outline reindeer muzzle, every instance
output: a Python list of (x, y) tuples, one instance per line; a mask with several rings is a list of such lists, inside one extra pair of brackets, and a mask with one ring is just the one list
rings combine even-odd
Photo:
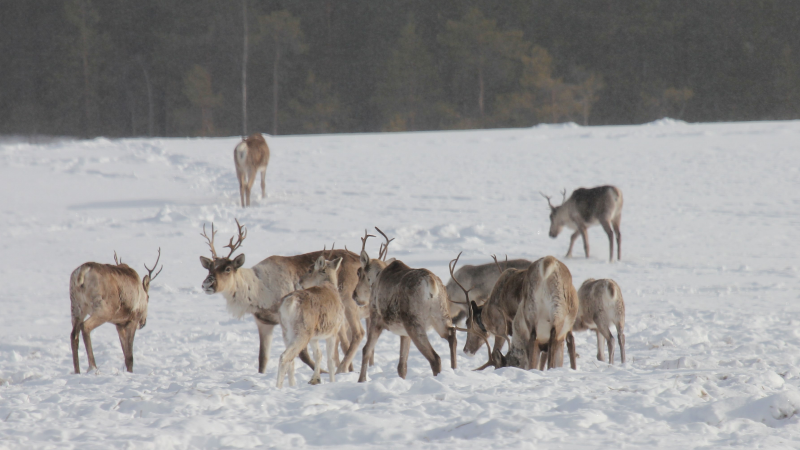
[(216, 289), (216, 281), (214, 277), (210, 276), (206, 278), (202, 284), (202, 288), (205, 293), (210, 295), (215, 293)]

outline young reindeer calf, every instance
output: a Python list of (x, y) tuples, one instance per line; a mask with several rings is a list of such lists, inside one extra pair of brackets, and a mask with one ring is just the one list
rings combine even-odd
[(89, 365), (89, 370), (97, 368), (93, 352), (90, 335), (92, 330), (105, 323), (110, 322), (116, 325), (125, 360), (127, 372), (133, 372), (133, 343), (136, 330), (145, 327), (149, 297), (149, 287), (151, 282), (162, 270), (152, 275), (160, 259), (160, 247), (157, 260), (152, 270), (145, 265), (148, 274), (140, 281), (137, 272), (126, 264), (118, 260), (115, 253), (115, 265), (90, 262), (84, 263), (72, 272), (70, 279), (70, 295), (72, 322), (73, 326), (70, 337), (75, 374), (80, 374), (78, 351), (79, 345), (78, 334), (82, 334)]
[(279, 308), (280, 322), (286, 349), (280, 357), (277, 381), (277, 387), (282, 389), (284, 377), (288, 374), (290, 386), (296, 386), (294, 359), (311, 343), (314, 351), (314, 373), (309, 383), (314, 385), (321, 383), (321, 353), (318, 340), (326, 340), (327, 366), (331, 382), (335, 382), (336, 367), (334, 361), (334, 353), (338, 344), (337, 340), (342, 332), (346, 334), (344, 309), (337, 289), (338, 283), (337, 272), (342, 262), (341, 257), (329, 262), (321, 254), (314, 264), (313, 270), (300, 278), (299, 283), (303, 289), (292, 292), (283, 298)]
[(625, 306), (621, 291), (617, 283), (610, 279), (595, 280), (590, 278), (585, 281), (578, 290), (578, 294), (580, 306), (578, 316), (573, 327), (573, 331), (582, 331), (590, 329), (596, 330), (597, 342), (597, 360), (605, 361), (603, 346), (604, 341), (608, 341), (609, 361), (613, 366), (614, 356), (614, 340), (609, 328), (612, 323), (616, 327), (620, 349), (620, 358), (622, 363), (626, 363), (624, 330), (625, 318)]

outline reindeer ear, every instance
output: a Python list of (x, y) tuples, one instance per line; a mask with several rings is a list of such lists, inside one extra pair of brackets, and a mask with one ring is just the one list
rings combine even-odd
[(480, 314), (481, 310), (481, 306), (480, 308), (474, 300), (472, 301), (471, 302), (471, 308), (473, 312), (473, 314)]
[(368, 265), (370, 260), (368, 255), (365, 250), (362, 250), (360, 255), (360, 259), (361, 267), (365, 269), (367, 265)]
[(209, 270), (213, 267), (214, 263), (214, 261), (210, 259), (203, 256), (200, 256), (200, 260), (202, 267), (208, 270)]
[(316, 261), (315, 262), (314, 270), (317, 271), (321, 270), (325, 265), (325, 260), (324, 255), (320, 255)]
[(148, 293), (151, 279), (150, 275), (145, 275), (145, 276), (142, 281), (142, 285), (145, 292)]
[(240, 254), (232, 261), (234, 270), (235, 269), (239, 269), (245, 262), (245, 256), (244, 254)]
[(341, 257), (338, 258), (332, 262), (334, 265), (334, 270), (338, 271), (339, 267), (340, 268), (343, 258)]

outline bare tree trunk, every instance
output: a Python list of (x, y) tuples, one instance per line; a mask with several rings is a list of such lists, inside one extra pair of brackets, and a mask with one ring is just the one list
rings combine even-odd
[(273, 71), (273, 135), (278, 135), (278, 100), (279, 102), (278, 91), (278, 67), (280, 59), (280, 50), (276, 47), (275, 53), (275, 57)]
[(152, 137), (154, 134), (154, 106), (152, 92), (152, 87), (150, 82), (149, 73), (145, 65), (141, 56), (139, 56), (138, 59), (139, 64), (143, 72), (146, 87), (148, 102), (148, 135)]
[(81, 48), (84, 82), (84, 137), (90, 137), (90, 86), (89, 75), (88, 52), (88, 48), (87, 11), (85, 1), (80, 1), (81, 17), (81, 25), (80, 29), (82, 50)]
[(242, 64), (242, 98), (243, 136), (247, 136), (247, 72), (248, 50), (248, 35), (247, 4), (247, 0), (243, 0), (242, 3), (244, 36), (243, 57)]
[(479, 105), (480, 115), (482, 119), (484, 116), (484, 85), (483, 68), (480, 64), (478, 68), (479, 74)]

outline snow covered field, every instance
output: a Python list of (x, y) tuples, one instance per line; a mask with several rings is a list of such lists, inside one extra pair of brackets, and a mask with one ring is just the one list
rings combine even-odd
[[(0, 141), (0, 282), (0, 448), (237, 448), (338, 447), (497, 448), (723, 447), (800, 448), (800, 182), (800, 122), (693, 124), (664, 120), (649, 125), (610, 127), (542, 126), (529, 129), (451, 132), (267, 137), (273, 155), (267, 174), (268, 198), (243, 211), (240, 207), (231, 154), (237, 138), (58, 141), (38, 145)], [(565, 260), (578, 286), (587, 277), (615, 279), (622, 287), (627, 307), (627, 364), (611, 366), (595, 361), (595, 335), (577, 334), (578, 370), (527, 371), (511, 368), (471, 372), (486, 360), (485, 349), (470, 360), (459, 350), (459, 370), (450, 370), (445, 340), (430, 335), (446, 369), (435, 379), (422, 355), (412, 346), (407, 380), (396, 377), (399, 338), (385, 331), (378, 344), (369, 383), (357, 384), (357, 372), (338, 377), (335, 384), (307, 385), (311, 370), (298, 364), (298, 388), (275, 389), (277, 358), (284, 349), (278, 329), (266, 375), (257, 374), (257, 331), (252, 319), (234, 320), (225, 310), (223, 297), (204, 295), (199, 286), (206, 275), (197, 258), (209, 253), (200, 229), (212, 220), (220, 230), (217, 240), (227, 242), (237, 217), (250, 231), (242, 248), (248, 267), (272, 254), (290, 255), (320, 249), (325, 245), (358, 249), (362, 232), (376, 225), (395, 238), (389, 253), (414, 267), (428, 267), (447, 282), (447, 262), (463, 250), (462, 263), (487, 263), (491, 253), (533, 259), (550, 254), (562, 258), (568, 246), (568, 231), (554, 240), (547, 237), (549, 209), (539, 190), (558, 198), (560, 189), (612, 183), (624, 190), (622, 262), (607, 264), (608, 242), (600, 227), (590, 229), (591, 259), (576, 244), (575, 259)], [(152, 284), (147, 326), (136, 334), (134, 374), (126, 374), (116, 330), (109, 323), (92, 332), (98, 372), (72, 375), (68, 282), (71, 271), (85, 261), (112, 262), (114, 250), (142, 275), (142, 263), (152, 264), (160, 246), (164, 271)], [(372, 239), (367, 251), (377, 253), (378, 240)], [(81, 366), (88, 367), (82, 343)]]

